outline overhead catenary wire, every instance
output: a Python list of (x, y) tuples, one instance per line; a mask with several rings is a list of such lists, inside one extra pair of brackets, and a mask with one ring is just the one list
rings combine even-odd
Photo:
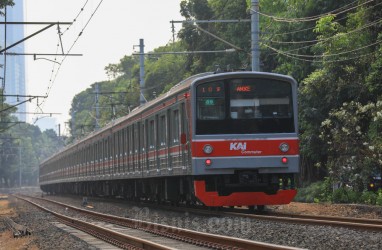
[(301, 57), (314, 58), (318, 58), (331, 57), (338, 56), (351, 53), (371, 47), (379, 44), (382, 43), (382, 40), (379, 40), (375, 42), (364, 46), (362, 47), (347, 51), (337, 53), (333, 54), (314, 55), (304, 55), (298, 54), (286, 53), (283, 51), (281, 51), (266, 45), (265, 46), (276, 52), (281, 54), (288, 55), (296, 57)]
[[(286, 42), (280, 41), (268, 40), (268, 41), (272, 43), (283, 44), (293, 44), (312, 43), (324, 42), (338, 38), (340, 36), (344, 36), (357, 32), (361, 31), (365, 29), (376, 25), (381, 23), (382, 22), (382, 18), (380, 18), (375, 21), (368, 23), (360, 27), (349, 31), (345, 33), (340, 33), (335, 36), (330, 37), (322, 39), (318, 39), (303, 41), (292, 41)], [(262, 40), (265, 41), (267, 41), (266, 40)]]
[(76, 22), (78, 18), (83, 12), (89, 0), (86, 0), (86, 1), (83, 6), (80, 10), (77, 15), (73, 20), (73, 23), (66, 28), (64, 32), (61, 33), (61, 35), (63, 35), (70, 29), (73, 24), (74, 23)]
[(317, 63), (324, 63), (342, 62), (356, 59), (366, 57), (368, 57), (375, 54), (375, 52), (371, 52), (366, 54), (359, 55), (357, 56), (339, 59), (327, 60), (322, 60), (306, 59), (298, 57), (292, 55), (276, 49), (269, 46), (265, 44), (262, 44), (266, 47), (274, 51), (278, 54), (280, 54), (286, 57), (300, 61), (306, 62)]
[[(290, 35), (295, 34), (300, 32), (304, 32), (309, 30), (313, 30), (316, 26), (315, 25), (308, 28), (305, 28), (291, 31), (280, 33), (273, 33), (272, 36), (279, 36)], [(382, 5), (382, 2), (378, 3), (374, 4), (376, 5), (370, 6), (364, 9), (366, 11), (375, 8), (377, 6)], [(337, 22), (348, 18), (347, 16), (344, 16), (342, 17), (334, 20), (337, 21)]]
[[(63, 63), (67, 57), (67, 56), (74, 47), (75, 45), (78, 41), (81, 36), (84, 32), (88, 25), (103, 2), (103, 0), (100, 0), (100, 1), (95, 9), (92, 13), (90, 17), (74, 41), (69, 49), (65, 55), (62, 59), (59, 66), (58, 66), (57, 70), (54, 75), (50, 80), (50, 84), (47, 91), (46, 95), (49, 96), (51, 90), (56, 79), (61, 68), (63, 64)], [(41, 103), (41, 106), (45, 105), (46, 99)]]
[[(251, 11), (255, 12), (262, 16), (266, 17), (278, 22), (288, 22), (292, 23), (297, 22), (307, 22), (316, 21), (325, 16), (331, 14), (337, 14), (335, 15), (343, 14), (350, 11), (355, 9), (359, 7), (374, 1), (376, 0), (369, 0), (365, 2), (341, 11), (337, 12), (335, 10), (325, 13), (315, 16), (310, 17), (298, 18), (283, 18), (274, 16), (264, 13), (255, 10), (251, 8)], [(357, 2), (358, 1), (354, 1), (353, 3)], [(343, 8), (341, 8), (337, 9), (338, 10)]]
[[(382, 42), (376, 41), (364, 46), (346, 51), (339, 52), (334, 54), (318, 55), (309, 55), (294, 53), (290, 53), (292, 52), (299, 51), (303, 49), (307, 49), (313, 46), (337, 39), (341, 37), (348, 36), (354, 33), (362, 31), (373, 26), (380, 25), (382, 21), (382, 18), (380, 18), (364, 25), (348, 31), (346, 32), (339, 33), (327, 38), (308, 41), (302, 41), (280, 42), (276, 42), (272, 40), (263, 40), (262, 45), (270, 49), (276, 53), (273, 54), (279, 54), (290, 58), (299, 59), (305, 58), (303, 61), (311, 61), (306, 58), (322, 58), (327, 57), (325, 58), (331, 57), (338, 56), (358, 51), (365, 49), (365, 48), (377, 45)], [(278, 49), (270, 45), (270, 43), (291, 45), (292, 44), (300, 44), (304, 42), (314, 43), (306, 46), (285, 50)], [(374, 8), (377, 6), (382, 4), (382, 2), (376, 4), (369, 8)], [(326, 63), (329, 60), (325, 60)], [(314, 61), (317, 62), (317, 60)]]

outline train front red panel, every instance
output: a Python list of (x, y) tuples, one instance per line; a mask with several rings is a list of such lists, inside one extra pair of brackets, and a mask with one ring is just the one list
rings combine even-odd
[(297, 190), (293, 189), (287, 190), (279, 190), (276, 194), (272, 195), (265, 194), (264, 192), (243, 192), (233, 193), (229, 195), (225, 196), (219, 196), (218, 192), (214, 191), (210, 192), (206, 190), (206, 185), (204, 180), (200, 181), (194, 181), (194, 185), (195, 195), (201, 202), (207, 206), (219, 207), (222, 206), (241, 206), (264, 205), (272, 205), (289, 204), (293, 199), (297, 193)]
[[(258, 139), (256, 140), (214, 140), (192, 141), (192, 151), (193, 157), (218, 157), (243, 156), (241, 157), (250, 156), (264, 156), (287, 155), (299, 155), (298, 139)], [(213, 153), (209, 154), (204, 153), (203, 149), (206, 144), (212, 145), (213, 149)], [(279, 146), (283, 143), (289, 144), (289, 150), (285, 153), (280, 151)]]

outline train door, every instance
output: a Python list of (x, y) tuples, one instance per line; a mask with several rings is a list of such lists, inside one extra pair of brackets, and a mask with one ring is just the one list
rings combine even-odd
[(180, 136), (180, 125), (179, 110), (176, 106), (176, 109), (171, 110), (169, 131), (170, 139), (169, 143), (170, 145), (170, 152), (169, 150), (170, 158), (170, 165), (175, 174), (180, 174), (181, 162), (181, 154), (179, 138)]
[(125, 153), (126, 151), (125, 147), (126, 143), (125, 145), (126, 140), (125, 142), (126, 136), (126, 132), (125, 127), (121, 132), (121, 139), (120, 152), (121, 162), (120, 171), (123, 175), (125, 172), (124, 173), (125, 165)]
[(156, 155), (156, 143), (155, 130), (156, 132), (155, 119), (153, 118), (149, 120), (148, 125), (148, 171), (151, 176), (157, 165), (156, 162), (157, 153)]
[(125, 135), (126, 135), (125, 155), (126, 160), (125, 163), (125, 174), (129, 174), (130, 170), (130, 158), (131, 150), (130, 132), (131, 128), (127, 126)]
[(110, 143), (111, 148), (110, 157), (111, 165), (111, 169), (112, 175), (115, 175), (116, 173), (117, 164), (116, 163), (117, 159), (116, 154), (116, 143), (117, 139), (116, 132), (115, 132), (111, 134), (111, 145)]
[(109, 154), (110, 166), (111, 175), (114, 175), (116, 172), (116, 149), (115, 145), (116, 139), (116, 134), (115, 132), (111, 134), (109, 138), (110, 138), (110, 156)]
[(108, 161), (108, 138), (105, 138), (104, 141), (104, 146), (103, 144), (104, 151), (103, 149), (104, 156), (103, 161), (104, 159), (104, 164), (103, 164), (104, 166), (103, 171), (104, 169), (104, 174), (109, 174)]
[(94, 150), (93, 154), (94, 168), (93, 168), (94, 170), (93, 175), (97, 175), (98, 173), (98, 142), (97, 140), (94, 144), (93, 150)]
[(159, 131), (158, 129), (159, 146), (158, 150), (159, 156), (158, 154), (159, 162), (159, 168), (161, 172), (161, 173), (165, 173), (167, 171), (168, 159), (168, 155), (167, 144), (168, 146), (167, 137), (167, 122), (166, 113), (164, 113), (159, 116)]
[(180, 118), (181, 126), (180, 139), (182, 159), (182, 168), (184, 173), (187, 173), (188, 168), (189, 170), (190, 160), (189, 135), (189, 122), (186, 108), (185, 103), (181, 103), (181, 120)]
[(140, 138), (141, 158), (141, 165), (142, 176), (146, 175), (147, 177), (148, 169), (148, 163), (147, 165), (148, 157), (148, 149), (147, 134), (148, 120), (144, 120), (141, 124)]
[(120, 130), (116, 132), (117, 136), (116, 141), (116, 151), (115, 153), (116, 157), (116, 161), (117, 169), (116, 170), (119, 175), (121, 172), (121, 130)]
[(140, 135), (140, 131), (139, 127), (140, 123), (139, 122), (134, 124), (134, 132), (133, 136), (134, 136), (133, 142), (134, 146), (134, 162), (133, 166), (135, 175), (138, 175), (140, 171), (139, 162), (140, 158), (139, 157), (140, 147), (139, 143), (140, 141), (139, 139)]
[(155, 166), (157, 174), (160, 172), (160, 159), (161, 139), (159, 134), (160, 128), (160, 120), (159, 115), (156, 115), (155, 118), (155, 153)]
[(128, 165), (129, 173), (130, 174), (134, 173), (135, 170), (134, 165), (134, 124), (132, 124), (129, 128), (129, 161)]
[(98, 155), (97, 157), (98, 161), (97, 165), (98, 171), (97, 170), (98, 175), (101, 175), (102, 173), (103, 153), (102, 143), (102, 139), (101, 138), (98, 142)]
[(172, 161), (170, 154), (171, 140), (170, 136), (172, 128), (171, 117), (171, 109), (167, 110), (167, 114), (166, 125), (167, 125), (166, 132), (166, 142), (167, 160), (167, 172), (172, 171), (172, 164), (171, 159)]

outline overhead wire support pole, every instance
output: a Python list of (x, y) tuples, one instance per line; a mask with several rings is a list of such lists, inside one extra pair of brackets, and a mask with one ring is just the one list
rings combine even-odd
[(49, 24), (46, 27), (24, 38), (17, 42), (16, 42), (9, 46), (7, 48), (7, 45), (4, 49), (0, 50), (0, 54), (15, 46), (44, 31), (48, 29), (57, 24), (65, 24), (69, 25), (73, 23), (69, 22), (62, 22), (64, 23), (56, 22), (0, 22), (0, 24), (11, 25), (21, 25), (19, 24), (26, 25), (33, 24), (40, 25), (44, 25)]
[(99, 128), (99, 85), (100, 84), (96, 83), (95, 88), (95, 94), (96, 110), (96, 114), (95, 125), (95, 129), (98, 130)]
[(143, 94), (143, 89), (145, 88), (144, 73), (144, 39), (140, 39), (140, 45), (139, 43), (140, 51), (140, 105), (142, 105), (146, 102), (145, 98)]
[(62, 40), (60, 28), (59, 24), (57, 24), (57, 28), (59, 37), (59, 39), (61, 46), (62, 54), (65, 54), (64, 51)]
[(252, 67), (252, 71), (260, 71), (260, 61), (259, 36), (260, 29), (259, 28), (259, 0), (251, 0), (251, 41), (252, 59), (251, 63)]
[[(0, 109), (0, 113), (3, 112), (4, 112), (12, 108), (20, 105), (27, 102), (32, 100), (36, 98), (38, 98), (38, 96), (34, 96), (36, 97), (32, 97), (27, 100), (21, 102), (15, 105), (10, 106), (1, 110)], [(44, 96), (44, 98), (47, 98), (47, 96)]]

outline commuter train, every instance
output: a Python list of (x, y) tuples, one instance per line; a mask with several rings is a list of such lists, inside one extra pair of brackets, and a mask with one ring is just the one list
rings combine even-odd
[(41, 163), (40, 168), (40, 186), (43, 191), (49, 193), (68, 193), (91, 196), (118, 196), (126, 199), (173, 203), (198, 204), (215, 207), (224, 206), (259, 206), (289, 203), (296, 194), (294, 180), (299, 171), (299, 146), (297, 118), (297, 83), (293, 78), (279, 74), (241, 71), (242, 72), (206, 73), (193, 76), (179, 83), (168, 92), (132, 111), (126, 116), (113, 121), (105, 127), (70, 145)]

